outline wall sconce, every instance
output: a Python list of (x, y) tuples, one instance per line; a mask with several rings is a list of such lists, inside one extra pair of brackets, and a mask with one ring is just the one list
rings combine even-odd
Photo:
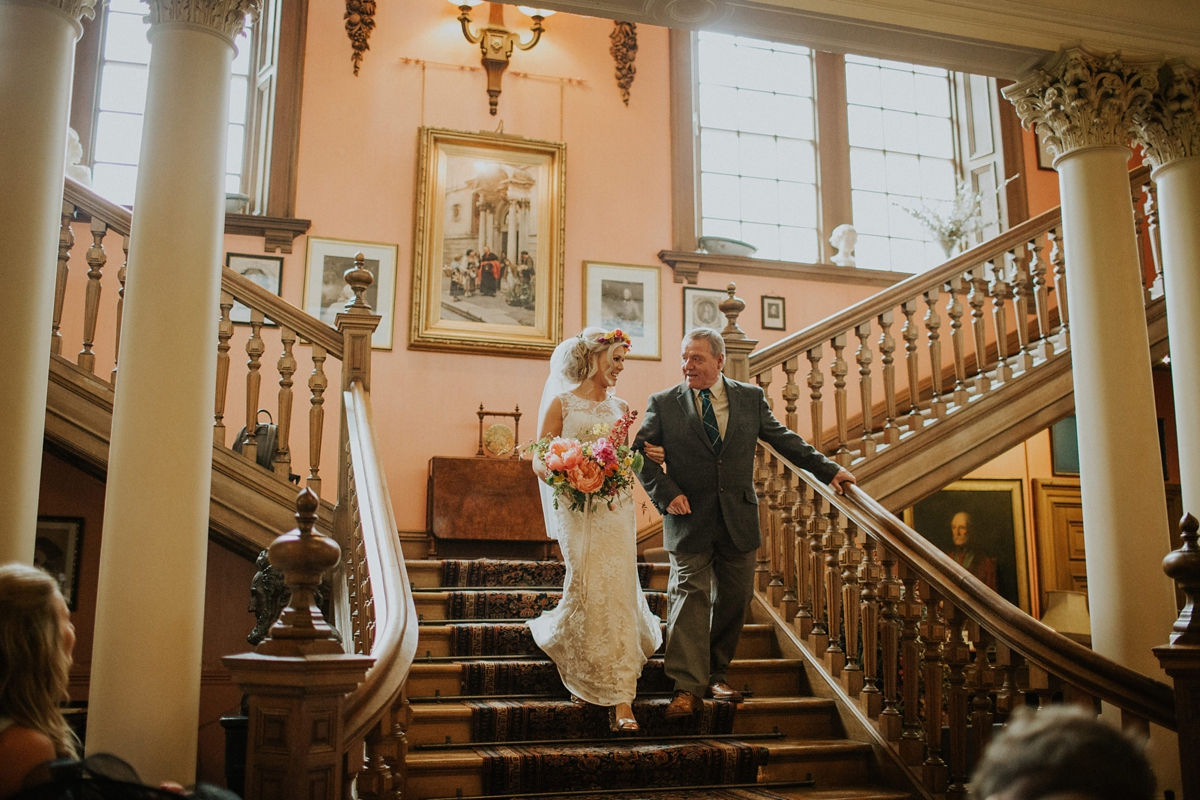
[(482, 54), (482, 64), (487, 74), (490, 115), (496, 115), (501, 88), (502, 76), (509, 63), (514, 47), (524, 51), (532, 49), (540, 40), (543, 30), (542, 23), (545, 18), (554, 14), (554, 10), (517, 6), (521, 12), (533, 18), (532, 37), (527, 43), (520, 42), (520, 34), (509, 31), (504, 24), (504, 5), (500, 3), (490, 3), (489, 24), (477, 33), (472, 32), (470, 13), (472, 8), (481, 4), (484, 0), (448, 0), (460, 10), (459, 20), (465, 37), (472, 44), (479, 43)]

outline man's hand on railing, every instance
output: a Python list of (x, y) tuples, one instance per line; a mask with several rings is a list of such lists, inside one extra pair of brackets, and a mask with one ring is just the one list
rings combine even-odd
[(844, 486), (847, 484), (857, 484), (856, 477), (845, 468), (840, 468), (833, 478), (830, 482), (830, 486), (840, 495), (845, 494)]

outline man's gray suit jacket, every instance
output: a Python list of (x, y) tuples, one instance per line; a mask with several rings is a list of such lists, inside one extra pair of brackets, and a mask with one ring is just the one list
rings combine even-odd
[[(646, 442), (664, 447), (667, 472), (647, 457), (639, 479), (664, 519), (664, 546), (671, 552), (695, 553), (704, 551), (717, 540), (723, 524), (735, 546), (745, 553), (760, 546), (761, 540), (757, 497), (753, 483), (754, 455), (760, 438), (797, 466), (809, 471), (824, 483), (830, 483), (840, 467), (780, 423), (771, 413), (762, 388), (723, 377), (728, 400), (728, 421), (720, 455), (716, 453), (697, 410), (692, 390), (684, 383), (651, 396), (634, 447), (640, 450)], [(665, 509), (680, 494), (687, 496), (692, 512), (687, 515), (669, 515)]]

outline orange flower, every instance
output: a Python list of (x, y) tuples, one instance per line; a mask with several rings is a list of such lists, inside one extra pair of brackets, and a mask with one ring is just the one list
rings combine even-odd
[(599, 465), (590, 460), (585, 460), (576, 467), (568, 472), (568, 480), (573, 487), (584, 494), (589, 494), (594, 492), (602, 486), (604, 481), (604, 474)]
[(582, 445), (577, 441), (562, 438), (558, 438), (551, 442), (545, 461), (546, 467), (553, 471), (565, 472), (575, 469), (583, 460)]
[(604, 469), (604, 474), (607, 476), (612, 476), (616, 474), (619, 470), (619, 465), (615, 462), (605, 464)]

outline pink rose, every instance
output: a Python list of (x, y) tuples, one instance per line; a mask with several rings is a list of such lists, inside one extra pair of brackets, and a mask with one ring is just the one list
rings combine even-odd
[(604, 481), (604, 475), (602, 469), (596, 462), (588, 460), (581, 463), (575, 468), (568, 472), (568, 480), (573, 487), (584, 494), (589, 494), (594, 492), (602, 486)]
[(598, 461), (605, 464), (615, 464), (617, 460), (615, 448), (609, 440), (605, 438), (600, 438), (593, 443), (592, 448), (592, 455)]
[(561, 438), (557, 438), (551, 442), (549, 450), (545, 459), (545, 464), (549, 470), (559, 472), (567, 472), (576, 468), (584, 459), (581, 445), (578, 441)]

